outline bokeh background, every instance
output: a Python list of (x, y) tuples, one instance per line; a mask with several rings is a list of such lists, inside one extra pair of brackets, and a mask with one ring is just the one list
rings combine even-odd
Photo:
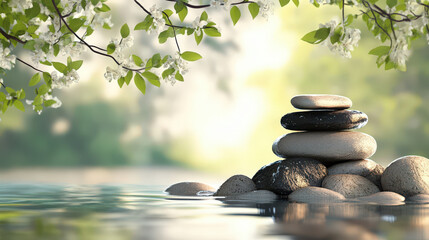
[[(197, 47), (192, 38), (179, 37), (182, 49), (197, 51), (203, 55), (203, 60), (189, 64), (190, 71), (185, 77), (185, 82), (172, 85), (163, 83), (160, 89), (150, 85), (144, 97), (133, 84), (120, 89), (116, 83), (108, 83), (103, 77), (106, 65), (114, 65), (110, 61), (86, 52), (83, 56), (89, 59), (79, 71), (81, 76), (79, 84), (57, 92), (64, 105), (59, 109), (47, 109), (39, 116), (29, 109), (24, 113), (12, 109), (0, 122), (0, 165), (2, 175), (22, 169), (22, 178), (36, 169), (61, 173), (60, 169), (83, 169), (96, 167), (107, 178), (112, 177), (101, 169), (149, 169), (146, 173), (150, 174), (150, 169), (189, 169), (203, 173), (226, 176), (239, 173), (251, 176), (262, 166), (279, 159), (270, 151), (273, 140), (288, 132), (280, 126), (280, 118), (285, 114), (294, 110), (290, 104), (290, 98), (297, 94), (312, 93), (337, 94), (347, 96), (353, 100), (353, 109), (365, 112), (369, 117), (369, 124), (360, 130), (373, 136), (378, 141), (378, 150), (372, 159), (386, 166), (390, 162), (398, 157), (411, 154), (429, 156), (429, 94), (429, 70), (428, 63), (429, 49), (425, 40), (416, 41), (406, 72), (378, 69), (375, 63), (375, 57), (366, 54), (379, 44), (366, 30), (362, 30), (362, 38), (351, 59), (344, 59), (333, 54), (323, 46), (314, 46), (299, 40), (303, 35), (335, 17), (340, 16), (340, 12), (336, 7), (324, 6), (318, 9), (303, 1), (298, 9), (292, 3), (283, 8), (276, 7), (274, 14), (267, 21), (261, 17), (251, 21), (247, 8), (242, 8), (242, 18), (234, 28), (226, 11), (208, 12), (221, 26), (223, 36), (219, 39), (207, 38)], [(112, 9), (112, 17), (116, 27), (111, 31), (103, 31), (93, 38), (94, 43), (106, 44), (106, 39), (119, 36), (119, 27), (126, 22), (132, 27), (146, 16), (141, 10), (122, 1), (108, 1)], [(132, 33), (137, 41), (134, 49), (140, 56), (149, 57), (156, 51), (175, 52), (174, 40), (170, 40), (160, 48), (155, 37), (138, 31)], [(18, 62), (16, 68), (3, 78), (15, 88), (26, 86), (33, 72)], [(191, 21), (201, 12), (197, 11), (189, 17)]]

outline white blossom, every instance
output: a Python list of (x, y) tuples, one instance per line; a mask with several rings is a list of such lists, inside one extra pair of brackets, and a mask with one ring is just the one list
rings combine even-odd
[(9, 7), (11, 7), (13, 12), (19, 12), (24, 13), (24, 10), (27, 9), (31, 8), (33, 7), (32, 0), (13, 0), (8, 2)]
[(66, 45), (61, 48), (60, 52), (61, 52), (63, 56), (71, 56), (72, 58), (80, 56), (82, 53), (86, 51), (86, 46), (85, 48), (84, 44), (77, 42), (73, 43), (71, 43)]
[(181, 74), (186, 74), (188, 71), (187, 62), (182, 59), (179, 53), (178, 53), (173, 57), (169, 56), (167, 60), (164, 65), (165, 68), (173, 68)]
[(12, 54), (10, 48), (3, 48), (0, 44), (0, 68), (6, 69), (9, 70), (13, 68), (16, 60), (16, 56)]
[(274, 7), (274, 2), (271, 0), (258, 0), (256, 3), (260, 6), (259, 13), (260, 14), (266, 19), (268, 19), (271, 14), (272, 16)]
[(331, 42), (330, 37), (334, 35), (337, 28), (339, 24), (339, 22), (335, 20), (331, 20), (331, 21), (325, 24), (321, 24), (319, 28), (330, 28), (329, 36), (320, 44), (326, 45), (331, 51), (340, 55), (347, 58), (351, 58), (351, 52), (354, 48), (358, 46), (358, 42), (360, 39), (360, 30), (346, 27), (342, 35), (338, 41), (333, 44)]
[(159, 33), (165, 29), (165, 20), (163, 17), (163, 15), (162, 10), (155, 5), (153, 5), (150, 9), (149, 11), (151, 14), (153, 18), (153, 23), (148, 32), (152, 32), (154, 30), (158, 33)]
[(80, 77), (75, 69), (72, 70), (65, 75), (56, 71), (54, 71), (51, 73), (52, 83), (51, 85), (52, 89), (60, 89), (64, 87), (69, 87), (71, 84), (80, 82), (79, 81)]
[(231, 6), (231, 1), (227, 0), (211, 0), (210, 2), (210, 6), (213, 7), (217, 8), (221, 7), (225, 10), (229, 10)]
[(55, 96), (55, 97), (49, 94), (44, 94), (42, 97), (44, 101), (49, 100), (53, 100), (57, 103), (55, 103), (48, 107), (54, 108), (58, 108), (62, 106), (62, 103), (59, 98)]
[(410, 54), (410, 52), (408, 49), (408, 45), (405, 39), (401, 38), (402, 39), (397, 39), (397, 40), (393, 42), (393, 45), (389, 55), (391, 61), (398, 65), (399, 66), (404, 66), (406, 61), (408, 58)]
[(197, 33), (198, 36), (202, 35), (201, 34), (201, 30), (202, 32), (203, 27), (207, 25), (207, 21), (201, 21), (200, 17), (198, 15), (192, 23), (192, 28), (194, 28), (196, 33)]
[(104, 74), (105, 79), (109, 82), (116, 81), (120, 78), (126, 76), (127, 72), (125, 69), (123, 69), (122, 65), (118, 65), (116, 68), (112, 68), (108, 66), (106, 69), (106, 71)]

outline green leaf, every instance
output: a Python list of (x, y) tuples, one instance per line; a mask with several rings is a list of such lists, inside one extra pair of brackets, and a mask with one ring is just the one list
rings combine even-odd
[(162, 78), (164, 79), (166, 78), (173, 73), (174, 73), (175, 69), (173, 68), (169, 68), (165, 70), (164, 70), (162, 74)]
[(82, 66), (83, 62), (83, 60), (76, 60), (78, 61), (73, 61), (70, 65), (71, 68), (77, 70)]
[(14, 106), (18, 109), (24, 112), (25, 112), (25, 108), (22, 102), (18, 100), (15, 100), (14, 102)]
[(248, 6), (249, 12), (251, 13), (253, 20), (259, 13), (260, 8), (259, 5), (257, 3), (253, 2), (254, 3), (250, 3)]
[(182, 53), (181, 56), (184, 60), (189, 61), (195, 61), (201, 59), (202, 57), (201, 55), (195, 52), (190, 51), (186, 51)]
[(34, 40), (30, 40), (26, 42), (23, 47), (25, 49), (31, 50), (35, 50), (35, 45), (36, 41)]
[(299, 5), (299, 0), (292, 0), (293, 2), (296, 6), (297, 8)]
[(155, 86), (160, 87), (160, 84), (159, 77), (155, 74), (151, 72), (146, 71), (141, 74), (141, 75), (147, 79), (151, 84)]
[(14, 94), (15, 92), (15, 90), (9, 87), (7, 87), (5, 88), (8, 93), (10, 94)]
[(129, 36), (130, 32), (130, 30), (127, 24), (126, 23), (121, 27), (120, 31), (120, 35), (121, 33), (122, 38), (125, 38)]
[(330, 28), (320, 28), (320, 29), (307, 33), (301, 40), (305, 41), (312, 44), (317, 44), (323, 41), (329, 36), (330, 32)]
[(122, 88), (123, 85), (125, 81), (124, 77), (120, 77), (117, 82), (118, 82), (119, 87)]
[(183, 76), (178, 72), (176, 72), (175, 77), (176, 80), (181, 81), (183, 82), (184, 80)]
[(144, 19), (145, 20), (139, 23), (135, 26), (134, 30), (143, 30), (147, 31), (153, 23), (153, 17), (149, 15)]
[(397, 5), (397, 0), (386, 0), (387, 5), (391, 8), (392, 8)]
[(54, 56), (57, 56), (59, 54), (60, 48), (58, 44), (54, 44), (56, 45), (53, 45), (54, 51)]
[(52, 83), (52, 79), (51, 75), (47, 72), (43, 72), (43, 77), (45, 82), (50, 89)]
[(13, 35), (17, 36), (18, 35), (23, 35), (27, 30), (27, 26), (22, 22), (19, 21), (13, 26), (12, 31)]
[(56, 101), (51, 99), (49, 100), (45, 100), (43, 103), (45, 107), (49, 107), (56, 103)]
[(241, 13), (238, 7), (237, 6), (233, 6), (230, 10), (230, 15), (232, 22), (233, 20), (233, 25), (235, 25), (237, 23), (241, 16)]
[(208, 19), (208, 13), (207, 15), (206, 11), (203, 11), (201, 15), (200, 16), (200, 21), (207, 21)]
[(279, 0), (280, 6), (282, 7), (287, 5), (290, 1), (291, 0)]
[(109, 45), (108, 43), (107, 50), (107, 54), (111, 54), (115, 51), (116, 47), (114, 43), (110, 43)]
[(133, 54), (132, 57), (135, 64), (140, 67), (141, 66), (143, 65), (143, 60), (138, 56)]
[(221, 34), (218, 30), (218, 29), (214, 27), (210, 27), (208, 28), (204, 28), (204, 32), (207, 33), (205, 34), (211, 37), (220, 37), (221, 35)]
[(47, 85), (45, 84), (43, 84), (43, 85), (39, 87), (38, 92), (39, 95), (43, 95), (47, 93), (48, 93), (49, 89)]
[(128, 86), (133, 76), (133, 71), (129, 70), (127, 74), (124, 78), (125, 83), (126, 83)]
[(188, 13), (188, 11), (187, 7), (184, 7), (179, 13), (178, 11), (178, 15), (181, 22), (183, 22), (185, 19)]
[(138, 73), (136, 73), (134, 77), (134, 82), (137, 88), (144, 94), (145, 94), (146, 86), (145, 82), (141, 75)]
[(181, 12), (185, 7), (184, 3), (180, 0), (178, 0), (174, 6), (174, 8), (176, 12), (177, 13)]
[(31, 19), (35, 17), (40, 13), (41, 9), (39, 3), (33, 2), (33, 7), (29, 9), (27, 9), (25, 10), (25, 14), (28, 19)]
[(66, 72), (67, 68), (67, 66), (62, 63), (58, 62), (52, 62), (53, 65), (55, 69), (56, 69), (60, 72), (64, 74)]
[(198, 45), (199, 45), (203, 38), (203, 33), (202, 31), (200, 35), (199, 36), (195, 30), (194, 34), (195, 40), (197, 44)]
[(389, 53), (390, 49), (390, 47), (388, 46), (381, 46), (377, 47), (371, 50), (370, 51), (368, 54), (373, 55), (380, 56), (387, 55)]
[(159, 53), (158, 54), (154, 54), (151, 59), (152, 65), (153, 67), (157, 68), (161, 66), (162, 65), (161, 62), (161, 57)]
[(2, 92), (0, 92), (0, 102), (3, 101), (7, 100), (6, 99), (6, 95)]
[(33, 105), (41, 105), (43, 102), (43, 100), (41, 96), (42, 95), (38, 95), (34, 98)]
[(85, 23), (86, 20), (82, 18), (76, 18), (72, 19), (68, 22), (69, 26), (72, 30), (73, 31), (75, 32), (79, 30), (81, 26)]
[(107, 12), (111, 10), (110, 7), (103, 3), (102, 6), (103, 7), (97, 8), (94, 10), (97, 12)]
[(41, 79), (40, 73), (35, 73), (37, 74), (34, 74), (30, 80), (29, 85), (29, 86), (33, 86), (37, 85), (37, 84)]

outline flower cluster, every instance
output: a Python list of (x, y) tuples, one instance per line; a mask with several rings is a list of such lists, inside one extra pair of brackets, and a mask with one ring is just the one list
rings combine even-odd
[[(53, 108), (58, 108), (62, 106), (62, 104), (61, 100), (57, 97), (52, 96), (50, 93), (47, 93), (41, 96), (41, 97), (43, 101), (55, 101), (48, 107)], [(42, 110), (36, 109), (36, 107), (33, 103), (35, 102), (32, 100), (28, 100), (27, 98), (26, 103), (26, 104), (31, 105), (34, 111), (39, 115), (42, 113)]]
[[(169, 56), (167, 60), (164, 65), (165, 68), (172, 68), (177, 72), (183, 75), (187, 73), (188, 71), (187, 62), (182, 59), (179, 53), (178, 53), (173, 57)], [(172, 74), (165, 78), (165, 79), (166, 82), (170, 82), (172, 86), (173, 85), (174, 85), (176, 81), (175, 76)]]
[(117, 67), (113, 68), (109, 67), (109, 65), (106, 69), (106, 71), (104, 74), (105, 79), (109, 82), (116, 81), (120, 78), (126, 76), (127, 72), (125, 70), (121, 65), (117, 65)]
[(164, 20), (162, 9), (157, 7), (158, 6), (154, 5), (150, 8), (149, 13), (150, 11), (152, 18), (153, 16), (153, 25), (152, 23), (150, 30), (149, 28), (149, 32), (155, 31), (158, 33), (159, 33), (165, 29), (165, 18)]
[[(347, 58), (351, 58), (351, 50), (352, 52), (356, 46), (357, 48), (360, 37), (360, 30), (346, 27), (344, 31), (341, 24), (340, 26), (337, 20), (332, 20), (325, 24), (320, 24), (320, 28), (330, 28), (330, 32), (328, 37), (321, 43), (329, 48), (333, 52)], [(337, 33), (335, 32), (340, 29), (342, 33), (341, 37), (336, 42), (332, 43), (331, 38)]]
[(217, 8), (218, 8), (222, 7), (223, 9), (228, 10), (231, 8), (231, 1), (229, 0), (211, 0), (210, 2), (210, 6)]
[(8, 48), (3, 48), (1, 44), (0, 47), (0, 68), (4, 69), (9, 70), (13, 68), (16, 60), (16, 56), (12, 54), (11, 55), (11, 50)]
[(268, 19), (269, 16), (273, 14), (274, 4), (274, 2), (270, 0), (258, 0), (256, 3), (260, 6), (259, 13), (260, 14), (266, 19)]
[(52, 81), (51, 88), (54, 89), (60, 89), (64, 87), (68, 87), (73, 83), (78, 83), (80, 78), (80, 77), (75, 69), (73, 69), (65, 75), (56, 71), (53, 71), (51, 74)]

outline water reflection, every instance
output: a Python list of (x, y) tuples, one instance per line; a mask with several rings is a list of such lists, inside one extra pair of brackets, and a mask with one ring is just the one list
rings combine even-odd
[(429, 239), (429, 204), (407, 204), (399, 206), (384, 206), (352, 202), (346, 203), (322, 204), (293, 203), (283, 200), (253, 202), (233, 199), (205, 197), (187, 198), (167, 196), (160, 190), (165, 188), (157, 186), (109, 185), (71, 186), (49, 185), (22, 185), (2, 184), (0, 188), (0, 239), (24, 240), (29, 239), (180, 239), (283, 239), (287, 238), (302, 239)]

